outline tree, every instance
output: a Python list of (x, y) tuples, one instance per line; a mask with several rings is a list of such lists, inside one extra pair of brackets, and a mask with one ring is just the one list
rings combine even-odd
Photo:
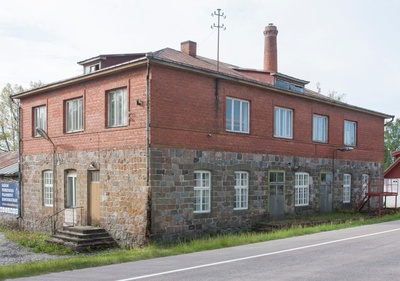
[(343, 94), (339, 94), (335, 91), (329, 91), (328, 97), (329, 95), (329, 97), (338, 101), (345, 102), (345, 100), (346, 94), (342, 93)]
[[(15, 151), (18, 149), (18, 131), (19, 115), (18, 113), (19, 109), (19, 105), (18, 101), (11, 98), (12, 95), (25, 91), (21, 85), (12, 85), (8, 83), (2, 90), (0, 94), (0, 152)], [(43, 86), (43, 82), (40, 81), (36, 82), (30, 82), (30, 89), (37, 88)]]
[(393, 162), (392, 153), (400, 149), (400, 119), (397, 118), (392, 122), (387, 123), (385, 127), (384, 138), (385, 145), (384, 158), (384, 168), (387, 169)]

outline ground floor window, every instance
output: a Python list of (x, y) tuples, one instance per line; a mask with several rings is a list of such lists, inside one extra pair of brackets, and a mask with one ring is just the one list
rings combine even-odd
[(66, 207), (75, 207), (76, 205), (76, 189), (77, 179), (77, 175), (76, 171), (70, 171), (67, 173), (66, 190), (66, 199), (67, 199), (66, 203)]
[(235, 172), (235, 201), (234, 208), (237, 209), (247, 209), (248, 207), (248, 172)]
[(305, 206), (309, 204), (309, 174), (307, 173), (296, 173), (295, 176), (295, 206)]
[(53, 206), (53, 172), (51, 171), (44, 171), (43, 174), (43, 196), (44, 206)]
[(348, 203), (350, 202), (351, 192), (351, 175), (349, 174), (344, 174), (343, 177), (343, 203)]
[(197, 213), (203, 213), (210, 212), (211, 194), (211, 173), (208, 171), (195, 171), (194, 174), (194, 212)]

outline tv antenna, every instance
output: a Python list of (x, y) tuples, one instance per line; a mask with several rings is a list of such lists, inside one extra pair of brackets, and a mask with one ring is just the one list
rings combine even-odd
[(226, 19), (225, 13), (221, 12), (221, 9), (218, 9), (212, 13), (211, 16), (217, 16), (218, 18), (218, 22), (216, 26), (215, 22), (211, 27), (212, 29), (216, 28), (218, 29), (217, 46), (217, 71), (219, 71), (219, 52), (220, 34), (220, 29), (226, 30), (226, 28), (223, 23), (221, 25), (221, 18), (224, 19)]

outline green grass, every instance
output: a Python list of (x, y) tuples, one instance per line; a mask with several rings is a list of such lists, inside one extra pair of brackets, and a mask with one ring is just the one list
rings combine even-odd
[[(400, 213), (385, 215), (380, 218), (365, 216), (349, 213), (333, 213), (322, 217), (320, 216), (310, 216), (298, 218), (291, 218), (292, 221), (297, 220), (317, 221), (324, 220), (329, 222), (327, 223), (312, 227), (304, 227), (298, 226), (266, 233), (262, 233), (244, 232), (236, 234), (226, 234), (214, 235), (207, 237), (178, 243), (173, 245), (167, 244), (157, 244), (153, 243), (143, 248), (127, 249), (118, 249), (99, 252), (94, 252), (83, 254), (72, 254), (67, 249), (44, 242), (46, 235), (24, 231), (11, 230), (6, 228), (0, 229), (9, 238), (25, 246), (30, 247), (38, 252), (43, 252), (60, 255), (68, 255), (59, 259), (10, 265), (0, 267), (0, 280), (7, 278), (16, 278), (77, 269), (106, 265), (152, 258), (182, 254), (222, 248), (266, 241), (286, 238), (303, 235), (370, 224), (396, 220), (400, 219)], [(342, 218), (346, 218), (344, 223)]]

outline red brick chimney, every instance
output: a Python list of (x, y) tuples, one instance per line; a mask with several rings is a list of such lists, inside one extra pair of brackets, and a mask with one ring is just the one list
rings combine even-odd
[(277, 27), (270, 23), (269, 25), (265, 27), (264, 32), (265, 41), (264, 48), (264, 71), (271, 72), (278, 72), (277, 65), (277, 36), (278, 32)]
[(196, 42), (190, 41), (186, 41), (181, 43), (181, 52), (191, 56), (196, 58), (197, 46)]

